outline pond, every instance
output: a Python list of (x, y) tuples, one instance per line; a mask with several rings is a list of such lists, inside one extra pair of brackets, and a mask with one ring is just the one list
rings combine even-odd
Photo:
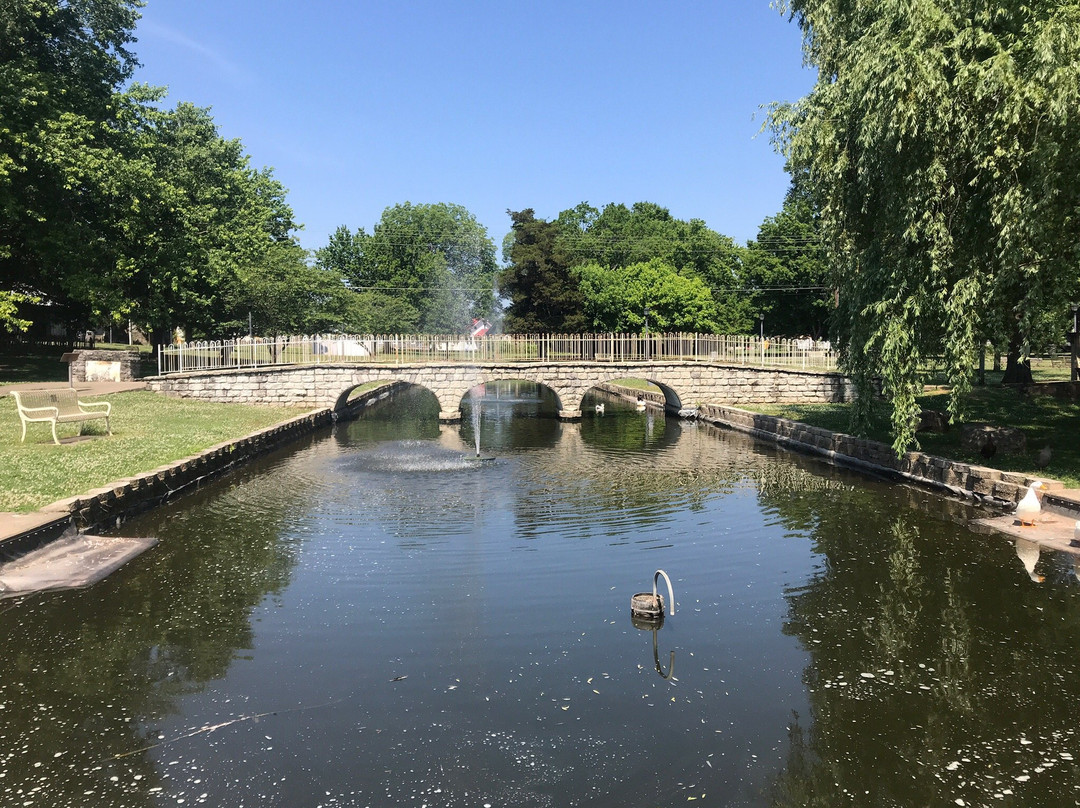
[[(1080, 798), (1080, 588), (1070, 561), (1057, 555), (1030, 556), (1002, 536), (973, 533), (964, 525), (979, 512), (969, 506), (855, 474), (702, 424), (676, 421), (607, 397), (602, 415), (586, 400), (581, 423), (559, 423), (550, 400), (529, 384), (502, 383), (475, 399), (483, 461), (472, 458), (476, 435), (469, 407), (460, 425), (439, 426), (435, 398), (422, 391), (400, 392), (368, 412), (122, 526), (121, 533), (160, 537), (160, 545), (92, 589), (5, 602), (0, 617), (0, 803), (15, 806), (533, 806), (1072, 805)], [(630, 596), (650, 589), (657, 568), (672, 578), (677, 610), (655, 631), (631, 621)]]

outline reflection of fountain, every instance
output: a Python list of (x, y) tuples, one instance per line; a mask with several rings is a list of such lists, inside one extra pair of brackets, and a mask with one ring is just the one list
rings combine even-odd
[(635, 616), (631, 618), (632, 625), (639, 630), (648, 630), (652, 632), (652, 640), (654, 667), (657, 673), (665, 680), (672, 680), (674, 673), (674, 666), (675, 654), (674, 650), (670, 651), (667, 671), (665, 671), (660, 661), (658, 642), (658, 633), (663, 625), (662, 614), (660, 620), (648, 619)]
[(348, 456), (341, 461), (343, 465), (354, 464), (366, 472), (399, 474), (441, 472), (452, 472), (467, 468), (476, 468), (471, 455), (462, 455), (460, 448), (454, 451), (433, 442), (421, 440), (387, 441), (386, 442)]
[[(479, 398), (483, 395), (483, 385), (478, 385), (472, 392), (471, 396), (473, 400), (472, 411), (472, 424), (474, 433), (475, 451), (476, 458), (480, 458), (480, 440), (481, 418), (481, 410)], [(479, 395), (476, 394), (479, 389)]]
[(674, 664), (675, 654), (674, 650), (670, 651), (670, 655), (667, 673), (663, 669), (660, 662), (658, 648), (658, 638), (659, 626), (654, 626), (652, 630), (653, 638), (653, 650), (655, 671), (665, 680), (672, 680), (674, 673)]

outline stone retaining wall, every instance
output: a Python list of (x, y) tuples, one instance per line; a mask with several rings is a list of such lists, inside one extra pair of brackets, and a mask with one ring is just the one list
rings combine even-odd
[(698, 416), (703, 420), (740, 431), (803, 452), (826, 457), (842, 465), (947, 491), (955, 495), (1003, 504), (1015, 503), (1021, 498), (1032, 481), (1039, 478), (1051, 492), (1063, 487), (1060, 482), (958, 462), (920, 452), (908, 452), (898, 458), (890, 445), (810, 426), (803, 423), (720, 405), (705, 405), (699, 409)]
[(636, 401), (639, 396), (645, 401), (658, 407), (663, 408), (665, 404), (665, 397), (661, 392), (634, 388), (608, 383), (603, 384), (597, 385), (597, 389), (630, 401)]
[[(133, 477), (116, 481), (106, 486), (52, 503), (41, 510), (41, 515), (53, 515), (55, 519), (3, 540), (0, 544), (0, 559), (9, 560), (53, 540), (66, 530), (77, 529), (81, 532), (113, 529), (123, 519), (162, 504), (179, 494), (200, 485), (261, 455), (284, 446), (333, 423), (342, 413), (321, 408), (239, 439), (218, 444), (198, 454)], [(352, 415), (388, 396), (394, 389), (393, 384), (366, 391), (351, 400), (343, 412)]]

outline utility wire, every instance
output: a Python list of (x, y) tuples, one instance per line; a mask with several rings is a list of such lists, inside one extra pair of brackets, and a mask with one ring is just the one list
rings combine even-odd
[[(476, 293), (499, 292), (491, 287), (464, 287), (430, 286), (423, 285), (415, 286), (394, 286), (368, 285), (362, 286), (350, 285), (349, 289), (356, 291), (389, 292), (410, 292), (435, 291), (469, 293)], [(708, 287), (712, 292), (731, 293), (786, 292), (821, 291), (832, 291), (833, 287), (827, 286), (770, 286), (768, 287)]]

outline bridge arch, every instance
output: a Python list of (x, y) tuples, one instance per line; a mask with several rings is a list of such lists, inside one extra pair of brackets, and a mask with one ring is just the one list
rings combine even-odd
[[(374, 381), (381, 381), (376, 379), (366, 379), (352, 383), (339, 393), (331, 406), (335, 412), (343, 412), (349, 405), (349, 401), (352, 395), (356, 390), (364, 385)], [(386, 392), (372, 400), (379, 400), (390, 394), (393, 389), (407, 387), (416, 387), (424, 390), (431, 395), (438, 398), (434, 390), (422, 384), (406, 381), (397, 380), (390, 382)]]
[(483, 381), (462, 391), (457, 390), (449, 392), (446, 404), (440, 399), (441, 407), (443, 411), (440, 415), (441, 420), (444, 414), (456, 411), (460, 417), (460, 404), (477, 386), (505, 382), (523, 381), (536, 385), (540, 388), (550, 391), (555, 400), (556, 409), (560, 412), (563, 410), (562, 399), (558, 390), (548, 382), (528, 377), (522, 373), (516, 372), (504, 374), (486, 374)]

